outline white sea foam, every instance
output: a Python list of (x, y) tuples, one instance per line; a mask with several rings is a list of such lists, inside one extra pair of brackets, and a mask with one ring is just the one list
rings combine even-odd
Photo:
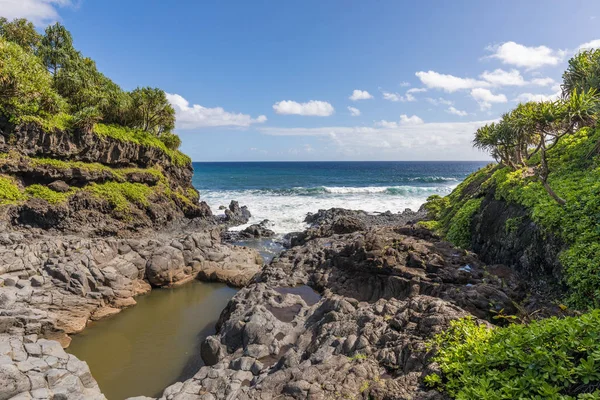
[[(299, 188), (275, 190), (251, 190), (201, 191), (201, 199), (207, 202), (215, 214), (220, 214), (219, 206), (227, 206), (231, 200), (236, 200), (242, 205), (247, 205), (252, 215), (250, 223), (256, 223), (268, 218), (272, 223), (271, 227), (277, 234), (284, 234), (289, 232), (302, 230), (306, 227), (303, 221), (307, 213), (334, 207), (363, 210), (369, 212), (382, 212), (386, 211), (399, 212), (407, 208), (416, 210), (423, 204), (427, 197), (433, 194), (447, 195), (457, 184), (452, 184), (445, 186), (430, 187), (410, 186), (376, 187), (339, 187)], [(243, 229), (243, 226), (235, 229)]]

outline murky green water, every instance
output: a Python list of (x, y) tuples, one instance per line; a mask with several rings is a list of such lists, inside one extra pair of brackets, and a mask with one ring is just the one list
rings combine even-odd
[(177, 381), (191, 377), (202, 365), (200, 354), (200, 344), (203, 339), (214, 332), (214, 326), (222, 310), (237, 290), (221, 284), (194, 281), (179, 288), (171, 289), (154, 289), (150, 294), (136, 298), (138, 303), (135, 307), (125, 310), (114, 317), (91, 324), (80, 334), (74, 336), (68, 351), (87, 362), (100, 387), (109, 400), (121, 400), (128, 397), (141, 395), (156, 396), (167, 386)]

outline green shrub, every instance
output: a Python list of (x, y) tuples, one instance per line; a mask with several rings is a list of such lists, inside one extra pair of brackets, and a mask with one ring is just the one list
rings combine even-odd
[(449, 206), (450, 202), (447, 197), (442, 197), (438, 195), (432, 195), (427, 198), (425, 205), (424, 203), (424, 208), (427, 212), (429, 218), (435, 220), (439, 219), (441, 217), (441, 213)]
[(471, 223), (473, 215), (479, 210), (482, 201), (482, 197), (477, 199), (472, 199), (468, 200), (460, 207), (452, 218), (447, 233), (447, 239), (455, 245), (464, 248), (469, 248), (471, 243)]
[(52, 78), (42, 63), (40, 59), (30, 52), (25, 50), (15, 43), (9, 42), (0, 37), (0, 94), (0, 115), (14, 122), (17, 118), (28, 115), (41, 116), (58, 112), (64, 109), (65, 103), (52, 87)]
[(25, 199), (25, 197), (19, 189), (17, 184), (13, 178), (6, 176), (0, 175), (0, 205), (12, 204)]
[(160, 139), (168, 149), (173, 150), (178, 150), (181, 145), (181, 140), (178, 135), (177, 135), (173, 133), (164, 133), (159, 137)]
[(524, 325), (512, 325), (502, 328), (490, 329), (469, 318), (453, 321), (449, 329), (435, 337), (428, 345), (438, 350), (433, 360), (439, 364), (442, 375), (425, 379), (427, 384), (437, 387), (457, 399), (600, 399), (600, 342), (600, 309), (578, 317), (551, 318)]
[(51, 204), (56, 204), (64, 202), (76, 191), (72, 189), (68, 192), (63, 193), (54, 191), (46, 186), (38, 184), (28, 186), (25, 190), (25, 192), (29, 197), (42, 199), (46, 201)]
[(94, 183), (85, 188), (98, 197), (107, 201), (115, 210), (125, 212), (129, 211), (131, 203), (133, 203), (141, 207), (146, 207), (150, 204), (148, 197), (155, 191), (150, 187), (143, 184), (126, 182), (122, 183), (112, 182), (105, 182), (107, 183), (98, 184)]

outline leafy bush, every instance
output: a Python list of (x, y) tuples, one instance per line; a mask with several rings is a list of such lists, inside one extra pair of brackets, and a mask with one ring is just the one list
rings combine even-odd
[(52, 78), (39, 59), (33, 54), (24, 50), (18, 45), (0, 38), (0, 94), (0, 115), (12, 121), (21, 116), (32, 115), (42, 116), (58, 112), (64, 108), (65, 103), (52, 87)]
[(6, 176), (0, 175), (0, 205), (10, 204), (15, 203), (21, 200), (24, 200), (24, 197), (22, 193), (13, 178)]
[(56, 204), (64, 202), (73, 194), (76, 193), (74, 189), (68, 192), (63, 193), (54, 191), (46, 186), (38, 184), (28, 186), (25, 190), (25, 192), (29, 197), (42, 199), (46, 201), (51, 204)]
[(160, 139), (168, 149), (173, 150), (178, 150), (181, 145), (181, 140), (178, 135), (171, 133), (166, 133), (162, 135), (161, 134)]
[(130, 204), (133, 203), (136, 205), (143, 207), (147, 207), (150, 203), (148, 198), (154, 191), (152, 188), (140, 183), (132, 183), (126, 182), (122, 183), (112, 182), (105, 182), (107, 183), (98, 184), (94, 183), (85, 188), (98, 197), (107, 201), (116, 211), (126, 212), (130, 210)]
[(459, 209), (450, 222), (450, 228), (448, 229), (447, 236), (448, 240), (459, 247), (465, 248), (469, 248), (471, 243), (471, 223), (473, 215), (479, 210), (482, 201), (482, 197), (477, 199), (471, 199), (465, 202), (463, 206)]
[(502, 328), (490, 329), (469, 318), (453, 321), (449, 329), (435, 337), (429, 344), (438, 351), (433, 360), (439, 364), (442, 374), (426, 377), (426, 383), (445, 391), (456, 399), (578, 399), (600, 399), (600, 309), (581, 316), (561, 319), (551, 318), (524, 325), (512, 325)]
[(446, 197), (442, 197), (438, 195), (432, 195), (427, 198), (424, 208), (428, 214), (428, 218), (435, 220), (439, 219), (443, 210), (447, 208), (449, 204), (449, 199)]

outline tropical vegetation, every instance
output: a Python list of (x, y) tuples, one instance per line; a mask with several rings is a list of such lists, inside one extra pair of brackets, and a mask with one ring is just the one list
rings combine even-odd
[[(175, 111), (170, 104), (164, 91), (158, 88), (140, 87), (129, 92), (124, 90), (98, 70), (96, 63), (75, 49), (71, 33), (59, 23), (47, 27), (44, 34), (39, 34), (31, 23), (24, 19), (7, 20), (0, 17), (0, 122), (16, 125), (33, 121), (48, 131), (78, 129), (92, 133), (98, 123), (128, 129), (132, 132), (141, 132), (157, 138), (168, 150), (175, 151), (181, 143), (178, 137), (172, 132), (175, 126)], [(121, 138), (126, 141), (134, 134)]]

